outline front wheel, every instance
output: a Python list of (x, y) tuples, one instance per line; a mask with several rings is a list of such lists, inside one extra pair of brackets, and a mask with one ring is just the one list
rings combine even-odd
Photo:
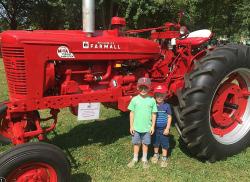
[(197, 63), (195, 68), (191, 73), (186, 76), (185, 83), (185, 87), (179, 95), (180, 107), (177, 111), (180, 118), (178, 124), (182, 134), (183, 139), (192, 153), (198, 157), (208, 159), (213, 162), (235, 154), (241, 151), (249, 145), (250, 141), (250, 69), (250, 47), (235, 45), (227, 45), (227, 46), (215, 49), (205, 57)]
[(45, 143), (39, 142), (37, 143), (27, 143), (19, 145), (14, 147), (9, 151), (7, 151), (0, 156), (0, 177), (4, 177), (8, 181), (30, 181), (53, 182), (66, 182), (70, 181), (70, 166), (66, 156), (59, 148), (53, 145)]

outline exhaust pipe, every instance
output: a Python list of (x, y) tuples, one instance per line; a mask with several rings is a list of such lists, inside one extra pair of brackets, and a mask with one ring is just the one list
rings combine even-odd
[(82, 0), (82, 8), (83, 24), (83, 32), (86, 32), (87, 34), (87, 36), (91, 37), (95, 30), (94, 31), (95, 27), (95, 0)]

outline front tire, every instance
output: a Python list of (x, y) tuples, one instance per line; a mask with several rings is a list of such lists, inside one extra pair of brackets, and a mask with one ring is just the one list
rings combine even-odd
[(66, 182), (70, 181), (70, 167), (69, 162), (62, 150), (55, 146), (47, 143), (37, 142), (39, 143), (27, 143), (16, 146), (11, 149), (12, 150), (7, 151), (0, 156), (0, 177), (4, 177), (8, 181), (25, 181), (31, 179), (35, 181), (57, 182)]
[(213, 162), (235, 154), (241, 151), (250, 144), (250, 99), (249, 95), (250, 89), (250, 47), (235, 45), (229, 45), (215, 49), (197, 63), (194, 69), (190, 74), (186, 75), (185, 82), (185, 87), (178, 96), (180, 106), (176, 111), (180, 118), (178, 124), (182, 134), (182, 137), (187, 146), (194, 155), (199, 158), (207, 159)]

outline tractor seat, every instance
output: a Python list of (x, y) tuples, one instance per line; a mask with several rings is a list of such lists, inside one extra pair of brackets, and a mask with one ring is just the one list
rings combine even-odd
[(191, 46), (198, 46), (204, 43), (210, 39), (212, 35), (212, 32), (211, 31), (207, 29), (202, 29), (204, 30), (198, 30), (190, 33), (187, 37), (183, 39), (177, 40), (177, 44), (184, 45), (191, 44)]

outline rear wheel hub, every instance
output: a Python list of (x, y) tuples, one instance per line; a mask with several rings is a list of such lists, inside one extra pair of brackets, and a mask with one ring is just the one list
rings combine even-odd
[[(223, 143), (225, 139), (219, 139), (218, 136), (223, 137), (228, 134), (231, 135), (235, 130), (239, 131), (241, 127), (250, 127), (248, 119), (243, 119), (249, 116), (247, 113), (249, 109), (249, 98), (248, 93), (250, 73), (244, 69), (240, 70), (234, 72), (228, 75), (220, 84), (218, 88), (214, 97), (211, 109), (211, 129), (213, 134), (218, 140), (222, 140)], [(237, 133), (236, 136), (240, 137)], [(237, 132), (238, 133), (243, 133), (241, 132)]]

